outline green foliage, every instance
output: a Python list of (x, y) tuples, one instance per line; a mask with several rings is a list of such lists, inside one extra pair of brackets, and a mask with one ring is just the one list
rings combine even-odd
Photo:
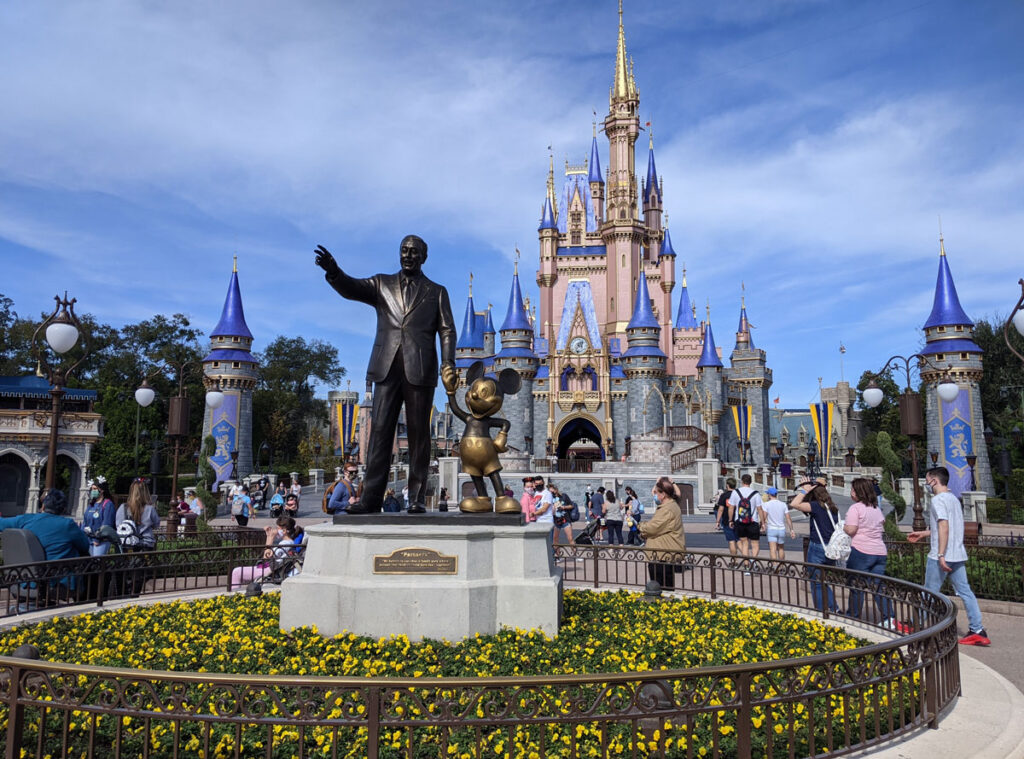
[(903, 462), (893, 449), (892, 438), (888, 432), (882, 431), (869, 433), (865, 438), (858, 453), (858, 458), (863, 465), (883, 468), (883, 475), (879, 479), (879, 484), (884, 498), (894, 505), (894, 510), (897, 520), (902, 519), (906, 509), (906, 502), (898, 493), (896, 489), (896, 480), (903, 475)]

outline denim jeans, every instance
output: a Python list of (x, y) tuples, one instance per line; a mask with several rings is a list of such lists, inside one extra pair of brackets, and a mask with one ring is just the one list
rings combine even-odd
[(624, 543), (622, 531), (623, 524), (623, 520), (616, 520), (606, 519), (606, 525), (608, 532), (608, 541), (609, 545), (616, 544), (622, 544)]
[[(887, 555), (866, 554), (853, 548), (847, 562), (847, 569), (881, 575), (885, 574)], [(858, 590), (850, 590), (848, 614), (852, 617), (859, 617), (861, 611), (862, 591)], [(888, 597), (875, 593), (875, 600), (876, 607), (883, 620), (888, 620), (892, 615)]]
[[(821, 544), (813, 537), (808, 547), (806, 560), (807, 564), (814, 564), (826, 566), (835, 566), (836, 562), (825, 557), (824, 549)], [(822, 600), (822, 582), (816, 581), (822, 574), (821, 569), (809, 569), (808, 574), (815, 608), (824, 611)], [(833, 589), (829, 586), (827, 592), (829, 610), (833, 612), (838, 611)]]
[[(948, 576), (957, 595), (962, 599), (967, 613), (969, 626), (971, 631), (983, 630), (982, 617), (976, 597), (971, 589), (967, 577), (965, 560), (956, 562), (946, 562), (953, 570)], [(929, 558), (926, 565), (925, 586), (928, 590), (936, 593), (940, 593), (945, 575), (937, 560)]]

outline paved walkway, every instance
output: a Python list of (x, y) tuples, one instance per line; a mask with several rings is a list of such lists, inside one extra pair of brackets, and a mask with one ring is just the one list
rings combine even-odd
[[(963, 695), (941, 719), (939, 730), (926, 730), (858, 754), (883, 759), (917, 759), (921, 757), (968, 759), (1024, 758), (1024, 721), (1018, 716), (1024, 713), (1024, 657), (1018, 655), (1024, 646), (1024, 605), (982, 602), (985, 625), (994, 644), (989, 648), (960, 647)], [(728, 552), (722, 533), (716, 531), (711, 516), (687, 516), (685, 520), (688, 547)], [(307, 492), (301, 502), (298, 521), (304, 525), (325, 521), (328, 517), (321, 511), (321, 495)], [(798, 560), (802, 559), (802, 537), (806, 532), (806, 518), (794, 519), (798, 538), (787, 542), (786, 559)], [(250, 526), (262, 527), (273, 523), (265, 511), (250, 521)], [(214, 524), (228, 525), (233, 521), (228, 515), (214, 519)], [(966, 617), (961, 607), (959, 615), (959, 628), (966, 631)], [(767, 541), (761, 539), (760, 557), (768, 558)], [(840, 503), (841, 511), (850, 504)], [(577, 522), (577, 533), (584, 525)]]

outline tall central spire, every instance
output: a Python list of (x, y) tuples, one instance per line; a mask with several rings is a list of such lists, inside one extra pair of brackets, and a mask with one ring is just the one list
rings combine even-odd
[(627, 58), (623, 17), (622, 0), (619, 0), (619, 23), (615, 74), (611, 93), (610, 102), (632, 99), (636, 97), (636, 88), (631, 65)]

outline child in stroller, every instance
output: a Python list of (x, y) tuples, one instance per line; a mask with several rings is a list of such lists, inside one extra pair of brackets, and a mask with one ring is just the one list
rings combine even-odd
[(595, 542), (595, 538), (602, 526), (599, 519), (589, 520), (581, 535), (576, 536), (575, 541), (575, 545), (593, 545)]
[(282, 492), (279, 491), (284, 489), (282, 488), (270, 498), (270, 517), (276, 519), (282, 516), (285, 503), (285, 497)]
[(297, 517), (299, 500), (296, 495), (291, 493), (286, 496), (284, 504), (284, 515), (294, 518)]

